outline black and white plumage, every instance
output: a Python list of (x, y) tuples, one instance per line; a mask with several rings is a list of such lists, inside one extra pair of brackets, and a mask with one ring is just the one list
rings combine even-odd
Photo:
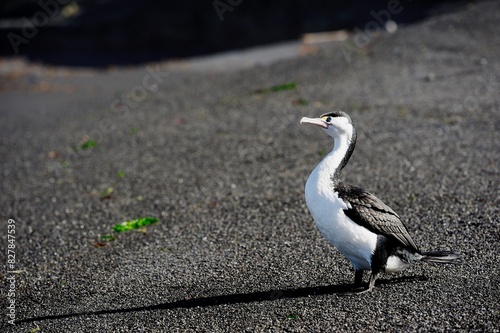
[(373, 289), (376, 280), (381, 272), (389, 273), (402, 271), (412, 263), (421, 260), (442, 263), (460, 263), (460, 256), (454, 252), (446, 251), (421, 252), (409, 234), (407, 229), (397, 214), (379, 199), (364, 189), (345, 184), (340, 181), (340, 173), (348, 161), (354, 149), (356, 141), (356, 131), (349, 116), (343, 112), (338, 111), (324, 114), (318, 118), (302, 118), (300, 123), (312, 124), (318, 126), (334, 139), (334, 148), (318, 165), (313, 171), (307, 181), (305, 188), (306, 203), (321, 234), (350, 260), (355, 270), (355, 284), (361, 284), (364, 270), (372, 271), (366, 292)]

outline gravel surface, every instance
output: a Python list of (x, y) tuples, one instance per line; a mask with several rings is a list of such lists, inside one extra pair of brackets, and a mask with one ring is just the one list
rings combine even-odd
[[(499, 1), (483, 1), (468, 5), (455, 12), (432, 17), (415, 25), (399, 27), (395, 34), (381, 33), (360, 48), (356, 34), (344, 42), (307, 46), (301, 56), (247, 69), (226, 71), (190, 70), (189, 64), (112, 69), (105, 72), (50, 68), (32, 64), (28, 73), (4, 74), (0, 87), (1, 191), (2, 248), (7, 248), (7, 219), (15, 219), (15, 273), (1, 273), (14, 282), (16, 326), (7, 323), (9, 283), (1, 289), (2, 332), (238, 332), (437, 331), (498, 331), (500, 319), (499, 220), (499, 94), (500, 68)], [(349, 262), (320, 236), (305, 205), (303, 190), (306, 178), (333, 142), (317, 128), (298, 125), (301, 116), (315, 116), (330, 110), (344, 110), (350, 114), (358, 130), (358, 145), (343, 175), (346, 181), (370, 190), (401, 215), (416, 243), (424, 250), (452, 249), (463, 254), (464, 265), (417, 264), (401, 274), (383, 275), (373, 292), (346, 297), (355, 276)], [(159, 222), (140, 229), (116, 234), (113, 225), (144, 216), (159, 218)], [(296, 88), (277, 92), (267, 88), (294, 81)], [(5, 249), (0, 255), (1, 262), (7, 262)], [(148, 72), (156, 72), (157, 86)]]

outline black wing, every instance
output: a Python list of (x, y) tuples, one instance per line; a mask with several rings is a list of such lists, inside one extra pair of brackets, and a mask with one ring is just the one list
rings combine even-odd
[(350, 208), (344, 211), (347, 216), (356, 223), (364, 227), (377, 234), (380, 234), (395, 239), (405, 246), (419, 252), (418, 248), (407, 231), (407, 229), (398, 216), (393, 210), (372, 194), (361, 188), (339, 183), (335, 188), (338, 195)]

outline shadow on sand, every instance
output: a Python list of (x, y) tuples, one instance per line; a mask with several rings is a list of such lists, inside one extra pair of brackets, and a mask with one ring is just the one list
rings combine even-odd
[[(247, 303), (267, 301), (273, 301), (286, 298), (291, 299), (311, 296), (339, 294), (340, 295), (351, 295), (357, 297), (352, 292), (354, 285), (350, 284), (342, 284), (340, 285), (335, 285), (312, 287), (285, 289), (279, 289), (259, 292), (243, 293), (239, 293), (196, 298), (174, 301), (160, 304), (128, 308), (94, 311), (43, 316), (39, 317), (29, 318), (17, 321), (16, 323), (26, 323), (38, 321), (64, 319), (73, 317), (94, 316), (119, 313), (135, 312), (184, 308), (206, 307), (242, 303)], [(388, 280), (381, 279), (377, 281), (377, 285), (388, 285), (406, 282), (415, 282), (428, 280), (427, 276), (410, 276), (406, 277), (395, 278)]]

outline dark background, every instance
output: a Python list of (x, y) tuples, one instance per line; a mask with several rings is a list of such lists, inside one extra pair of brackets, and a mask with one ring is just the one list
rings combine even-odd
[[(298, 38), (302, 33), (346, 29), (363, 28), (367, 22), (374, 21), (371, 11), (387, 10), (389, 0), (369, 1), (282, 0), (278, 1), (232, 1), (237, 5), (223, 13), (223, 21), (215, 8), (212, 0), (199, 1), (121, 0), (7, 0), (0, 3), (0, 29), (1, 34), (0, 55), (25, 55), (31, 59), (56, 64), (84, 66), (105, 66), (113, 64), (131, 64), (170, 58), (185, 57), (259, 45)], [(464, 5), (465, 1), (421, 1), (401, 0), (400, 4), (404, 10), (390, 18), (399, 24), (418, 21), (429, 15), (445, 11)], [(37, 34), (19, 45), (17, 54), (7, 36), (12, 33), (22, 36), (27, 33)], [(50, 9), (58, 7), (54, 14), (49, 13), (50, 21), (44, 21), (44, 10), (40, 2)], [(27, 22), (24, 18), (33, 21), (34, 16), (38, 31), (26, 30)], [(228, 0), (218, 2), (228, 4)]]

